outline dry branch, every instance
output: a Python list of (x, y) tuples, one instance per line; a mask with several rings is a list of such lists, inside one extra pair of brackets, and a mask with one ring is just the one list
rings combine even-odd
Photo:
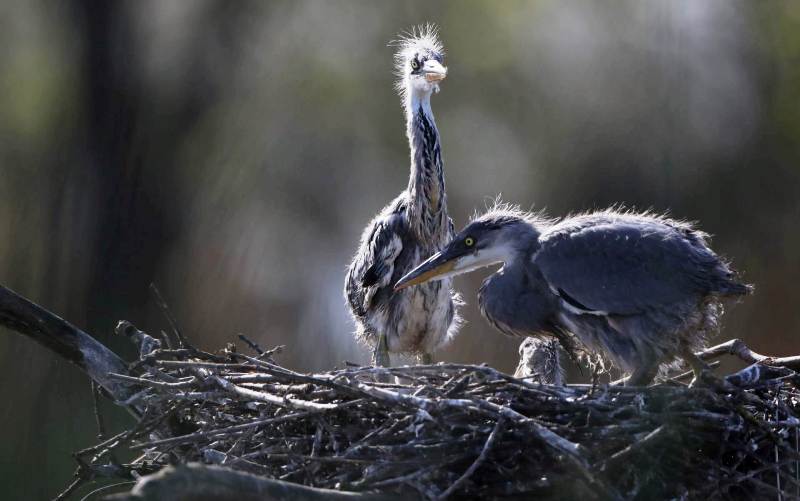
[[(0, 325), (26, 335), (80, 368), (98, 385), (102, 387), (117, 403), (126, 400), (132, 396), (134, 392), (129, 384), (110, 377), (111, 373), (128, 374), (127, 364), (109, 349), (81, 330), (38, 305), (19, 295), (6, 287), (0, 286)], [(137, 413), (141, 410), (134, 406), (130, 409)]]
[(738, 339), (733, 339), (710, 348), (696, 354), (704, 360), (712, 359), (724, 355), (732, 355), (737, 357), (747, 363), (753, 364), (757, 363), (763, 365), (778, 367), (785, 367), (794, 370), (800, 370), (800, 356), (780, 357), (772, 357), (759, 354), (753, 351), (742, 341)]

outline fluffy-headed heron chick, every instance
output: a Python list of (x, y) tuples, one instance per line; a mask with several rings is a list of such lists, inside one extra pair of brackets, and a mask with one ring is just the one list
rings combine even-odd
[(423, 363), (430, 363), (432, 353), (456, 333), (459, 323), (456, 307), (458, 299), (448, 279), (395, 293), (392, 286), (397, 280), (450, 241), (454, 234), (453, 224), (448, 214), (439, 134), (431, 108), (431, 97), (447, 74), (443, 61), (444, 52), (435, 28), (430, 25), (410, 31), (396, 43), (398, 49), (395, 57), (398, 89), (404, 105), (411, 164), (409, 186), (373, 219), (364, 230), (359, 247), (347, 274), (344, 293), (356, 324), (356, 337), (374, 346), (374, 361), (376, 365), (389, 366), (389, 352), (421, 354)]
[(537, 337), (526, 337), (519, 346), (520, 359), (514, 376), (520, 378), (532, 378), (540, 384), (549, 384), (563, 386), (564, 371), (560, 362), (559, 344), (557, 340)]
[(717, 329), (722, 310), (721, 299), (750, 293), (751, 287), (737, 282), (733, 271), (708, 247), (707, 236), (687, 223), (648, 213), (640, 214), (611, 209), (553, 221), (507, 206), (499, 206), (474, 219), (441, 251), (402, 278), (396, 285), (397, 289), (463, 273), (496, 263), (503, 263), (502, 268), (488, 278), (479, 290), (480, 309), (489, 322), (504, 333), (525, 336), (548, 334), (563, 338), (571, 333), (588, 349), (604, 354), (621, 369), (631, 374), (627, 384), (644, 386), (654, 378), (660, 365), (682, 358), (692, 366), (697, 377), (705, 366), (694, 354)]

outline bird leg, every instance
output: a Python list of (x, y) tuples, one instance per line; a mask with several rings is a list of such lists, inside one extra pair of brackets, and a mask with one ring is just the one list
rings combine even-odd
[(389, 354), (388, 345), (385, 333), (381, 332), (379, 336), (373, 352), (373, 365), (377, 367), (390, 367), (391, 364)]
[(680, 355), (690, 366), (694, 374), (694, 377), (689, 386), (692, 387), (696, 386), (699, 382), (704, 381), (706, 382), (711, 381), (718, 382), (712, 373), (712, 369), (689, 348), (684, 346), (681, 349)]
[(420, 356), (420, 364), (423, 365), (432, 365), (433, 363), (433, 359), (432, 354), (427, 352), (423, 352)]
[(625, 386), (647, 386), (654, 378), (658, 369), (658, 363), (644, 363), (635, 369), (629, 378), (624, 383)]

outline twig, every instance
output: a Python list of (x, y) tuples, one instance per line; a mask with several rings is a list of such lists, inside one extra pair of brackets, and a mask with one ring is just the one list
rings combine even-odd
[(133, 481), (126, 481), (124, 482), (120, 482), (103, 486), (93, 490), (80, 499), (83, 501), (87, 501), (94, 496), (106, 491), (126, 485), (132, 485), (136, 483)]
[(113, 373), (109, 373), (109, 377), (138, 384), (160, 388), (178, 389), (183, 388), (193, 388), (197, 383), (197, 378), (193, 377), (186, 381), (172, 382), (166, 382), (158, 381), (137, 377)]
[(158, 307), (161, 309), (162, 313), (169, 324), (172, 331), (178, 341), (179, 348), (185, 348), (194, 349), (194, 347), (186, 340), (178, 326), (176, 321), (163, 297), (155, 284), (151, 282), (150, 287), (151, 292)]
[(102, 417), (99, 408), (99, 402), (98, 400), (99, 388), (94, 381), (90, 381), (93, 401), (94, 414), (98, 431), (97, 437), (100, 441), (105, 440), (106, 432)]
[(224, 389), (231, 392), (248, 399), (262, 401), (283, 407), (290, 407), (299, 409), (314, 410), (329, 410), (341, 408), (341, 404), (319, 403), (286, 397), (280, 397), (263, 392), (254, 391), (234, 384), (219, 376), (213, 376), (213, 379)]
[(53, 501), (61, 501), (66, 499), (74, 492), (85, 483), (89, 481), (81, 475), (81, 469), (79, 468), (75, 474), (75, 479), (59, 494), (55, 497)]
[(605, 459), (600, 467), (602, 471), (618, 463), (622, 460), (628, 458), (634, 452), (646, 447), (662, 437), (666, 433), (667, 429), (666, 425), (661, 425), (641, 439), (629, 445), (620, 451), (616, 452), (606, 459)]
[(264, 354), (265, 352), (258, 344), (251, 340), (243, 334), (239, 333), (238, 338), (244, 342), (253, 350), (260, 356)]
[(110, 445), (131, 433), (130, 431), (126, 430), (115, 435), (96, 445), (77, 451), (72, 454), (75, 456), (85, 456), (90, 454), (94, 454), (98, 450), (105, 448)]
[(479, 455), (476, 459), (464, 473), (437, 498), (441, 501), (446, 499), (460, 488), (478, 469), (486, 459), (497, 438), (502, 432), (505, 422), (504, 418), (501, 417), (496, 423)]
[[(694, 372), (695, 371), (691, 370), (686, 371), (671, 377), (667, 380), (674, 382), (683, 381), (694, 377)], [(716, 368), (720, 365), (720, 361), (713, 361), (706, 365), (710, 368)]]

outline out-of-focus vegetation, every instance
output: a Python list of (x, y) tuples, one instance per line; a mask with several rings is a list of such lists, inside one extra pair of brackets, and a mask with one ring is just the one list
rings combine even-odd
[[(300, 369), (324, 369), (347, 360), (367, 362), (367, 350), (355, 345), (341, 294), (344, 269), (366, 221), (407, 184), (408, 154), (399, 100), (392, 90), (392, 50), (386, 43), (400, 30), (428, 20), (440, 24), (450, 73), (433, 105), (441, 131), (450, 207), (457, 226), (495, 195), (557, 215), (621, 203), (698, 221), (758, 292), (728, 313), (722, 335), (743, 338), (760, 353), (800, 353), (800, 234), (800, 6), (795, 2), (666, 1), (582, 3), (550, 1), (521, 2), (225, 1), (96, 1), (65, 3), (11, 0), (0, 3), (0, 281), (83, 327), (123, 354), (130, 348), (110, 335), (117, 319), (128, 318), (151, 332), (166, 326), (148, 295), (149, 282), (158, 283), (184, 328), (198, 344), (213, 349), (243, 331), (264, 345), (287, 344), (283, 364)], [(89, 444), (95, 434), (88, 381), (76, 370), (27, 340), (4, 331), (0, 337), (0, 480), (9, 499), (51, 497), (72, 473), (69, 452)], [(461, 336), (437, 358), (488, 364), (513, 371), (518, 342), (498, 335), (480, 319), (474, 305), (479, 276), (455, 281), (469, 303)]]

